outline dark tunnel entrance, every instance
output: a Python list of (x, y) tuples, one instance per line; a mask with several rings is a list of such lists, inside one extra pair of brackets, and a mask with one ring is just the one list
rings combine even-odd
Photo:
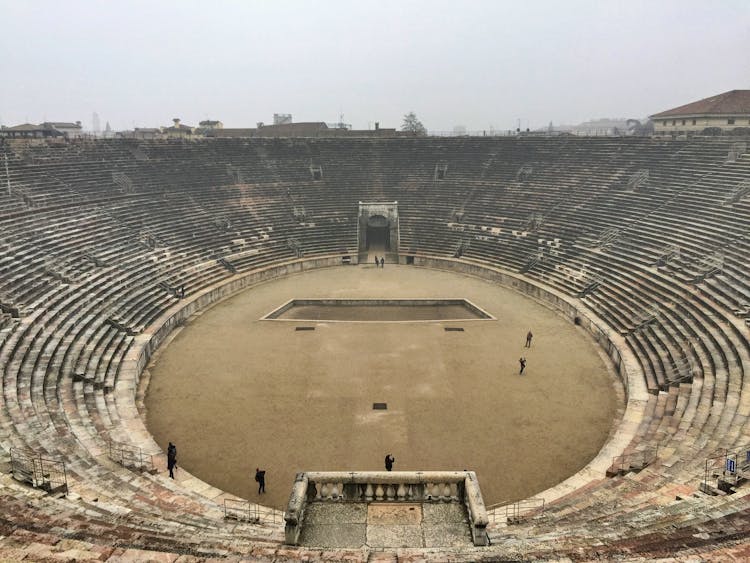
[(387, 219), (381, 215), (374, 215), (369, 218), (366, 230), (365, 245), (366, 250), (371, 251), (390, 251), (390, 227)]

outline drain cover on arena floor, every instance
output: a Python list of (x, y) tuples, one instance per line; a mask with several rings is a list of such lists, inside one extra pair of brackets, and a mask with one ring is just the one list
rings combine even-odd
[(373, 403), (373, 410), (387, 410), (387, 403)]

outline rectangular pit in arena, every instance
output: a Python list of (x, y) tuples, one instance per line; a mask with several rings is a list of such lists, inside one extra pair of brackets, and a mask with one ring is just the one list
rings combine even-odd
[(387, 299), (327, 299), (292, 299), (265, 316), (261, 320), (356, 322), (394, 322), (441, 321), (495, 320), (494, 317), (468, 300), (460, 298), (437, 299), (429, 298)]

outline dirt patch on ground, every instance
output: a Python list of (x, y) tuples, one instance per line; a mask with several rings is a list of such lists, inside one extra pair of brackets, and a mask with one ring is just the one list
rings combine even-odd
[[(619, 406), (612, 378), (596, 348), (584, 332), (546, 308), (510, 290), (472, 277), (406, 266), (377, 269), (370, 265), (311, 271), (254, 287), (193, 318), (168, 346), (155, 357), (146, 402), (148, 428), (165, 450), (170, 439), (178, 446), (178, 466), (221, 489), (270, 506), (284, 508), (296, 471), (382, 470), (385, 453), (395, 455), (395, 470), (476, 470), (487, 505), (530, 496), (567, 478), (591, 461), (606, 440)], [(462, 332), (445, 332), (451, 322), (379, 323), (313, 323), (315, 331), (295, 331), (296, 322), (261, 322), (263, 315), (294, 297), (325, 298), (467, 298), (498, 320), (461, 321)], [(266, 470), (266, 495), (259, 495), (253, 477), (256, 466)], [(535, 333), (531, 349), (524, 347), (527, 330)], [(527, 358), (526, 371), (519, 376), (519, 357)], [(372, 410), (375, 402), (387, 403), (387, 410)]]

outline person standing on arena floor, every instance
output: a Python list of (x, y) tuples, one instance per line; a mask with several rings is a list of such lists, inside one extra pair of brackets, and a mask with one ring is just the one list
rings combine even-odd
[(381, 268), (385, 268), (384, 267), (385, 260), (384, 257), (381, 257), (380, 260), (380, 264)]
[(525, 347), (530, 349), (533, 336), (532, 332), (529, 330), (526, 336), (526, 342)]
[(393, 465), (394, 461), (395, 463), (395, 459), (390, 453), (385, 456), (385, 467), (387, 471), (392, 471)]
[(376, 269), (379, 265), (379, 260), (377, 256), (375, 256), (375, 261)]
[(520, 368), (519, 375), (522, 375), (526, 366), (526, 359), (525, 357), (521, 357), (519, 360)]
[(259, 468), (256, 468), (255, 481), (258, 482), (258, 494), (265, 493), (265, 475), (266, 471), (264, 470), (261, 471)]
[(174, 479), (174, 475), (173, 471), (176, 464), (176, 446), (170, 441), (167, 452), (167, 465), (169, 472), (169, 477)]

